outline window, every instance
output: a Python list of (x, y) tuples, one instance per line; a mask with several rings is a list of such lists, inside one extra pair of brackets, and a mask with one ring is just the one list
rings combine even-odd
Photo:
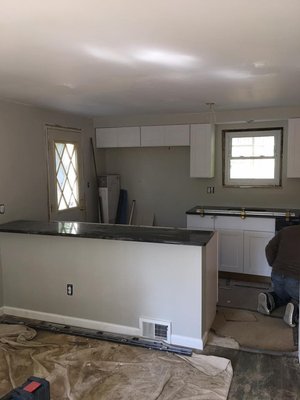
[(271, 129), (230, 130), (223, 130), (223, 184), (227, 186), (250, 186), (254, 187), (265, 186), (281, 186), (281, 166), (282, 128), (269, 128)]
[(58, 211), (80, 206), (79, 205), (78, 174), (77, 151), (76, 145), (73, 143), (66, 143), (54, 142), (55, 152), (56, 181), (57, 191), (57, 197)]

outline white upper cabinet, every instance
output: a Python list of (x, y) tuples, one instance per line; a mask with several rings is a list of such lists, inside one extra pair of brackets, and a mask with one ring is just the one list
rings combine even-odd
[(163, 126), (141, 126), (141, 147), (176, 146), (190, 146), (190, 140), (189, 125), (167, 125)]
[(214, 125), (210, 124), (191, 124), (190, 141), (190, 177), (206, 178), (210, 178), (214, 177), (215, 151), (215, 129)]
[(287, 159), (287, 178), (300, 178), (300, 159), (299, 155), (300, 149), (300, 118), (295, 119), (288, 119), (288, 136)]
[(118, 127), (114, 128), (96, 128), (96, 148), (103, 148), (126, 147), (140, 147), (140, 127)]

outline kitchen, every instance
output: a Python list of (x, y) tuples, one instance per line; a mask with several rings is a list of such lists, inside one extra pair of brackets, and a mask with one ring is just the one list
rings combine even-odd
[[(83, 195), (80, 199), (80, 209), (84, 221), (93, 224), (98, 221), (98, 175), (120, 174), (121, 188), (127, 191), (129, 207), (135, 201), (133, 225), (155, 225), (151, 229), (185, 228), (192, 216), (199, 222), (210, 221), (210, 228), (218, 231), (222, 274), (237, 273), (242, 278), (268, 279), (269, 270), (265, 263), (263, 252), (264, 246), (277, 229), (273, 216), (250, 216), (249, 211), (264, 210), (283, 213), (284, 223), (298, 215), (300, 193), (298, 156), (300, 145), (296, 130), (290, 128), (299, 125), (300, 114), (298, 45), (299, 41), (298, 18), (300, 6), (293, 1), (288, 7), (281, 2), (230, 3), (190, 1), (175, 8), (171, 1), (148, 3), (146, 7), (134, 0), (125, 5), (120, 2), (88, 2), (82, 7), (77, 7), (69, 1), (18, 4), (14, 0), (1, 12), (2, 40), (2, 60), (0, 92), (0, 225), (18, 220), (48, 221), (51, 214), (51, 202), (49, 196), (49, 149), (47, 130), (52, 129), (76, 132), (81, 137), (83, 170), (82, 175)], [(237, 187), (224, 184), (223, 131), (269, 129), (282, 131), (280, 185)], [(75, 279), (84, 286), (88, 280), (84, 273), (85, 263), (70, 246), (68, 250), (76, 265), (76, 274), (58, 270), (53, 280), (62, 304), (72, 304), (78, 292), (71, 298), (65, 288)], [(7, 299), (13, 302), (13, 283), (0, 244), (0, 313), (4, 311)], [(115, 146), (102, 147), (97, 136), (98, 129), (124, 129), (136, 141), (134, 146), (122, 141)], [(44, 286), (34, 279), (35, 272), (27, 260), (35, 288), (21, 288), (36, 297), (36, 305), (42, 297), (45, 310), (51, 313), (50, 301), (44, 298)], [(210, 207), (218, 211), (224, 208), (240, 213), (232, 215), (206, 214)], [(76, 249), (76, 238), (50, 238), (58, 246), (71, 240)], [(254, 264), (246, 256), (253, 245), (259, 252)], [(80, 305), (86, 309), (79, 317), (97, 318), (97, 311), (89, 315), (88, 302)], [(203, 128), (209, 133), (205, 140), (195, 139), (196, 132)], [(191, 169), (205, 166), (205, 174), (195, 174)], [(95, 146), (96, 175), (94, 169), (91, 138)], [(22, 287), (22, 276), (13, 266), (14, 274)], [(47, 239), (36, 236), (36, 243), (45, 243)], [(170, 125), (177, 132), (171, 141)], [(98, 255), (92, 257), (96, 272)], [(88, 298), (88, 284), (81, 294)], [(51, 255), (48, 251), (47, 266), (51, 265)], [(22, 240), (19, 233), (15, 243), (19, 245)], [(63, 260), (68, 257), (60, 246)], [(35, 263), (35, 270), (40, 274), (39, 263)], [(100, 238), (101, 246), (110, 240)], [(76, 319), (76, 310), (70, 306), (71, 312)], [(98, 291), (93, 280), (93, 295)], [(25, 306), (30, 309), (31, 296)], [(177, 133), (184, 126), (182, 137)], [(10, 243), (11, 254), (15, 255)]]
[[(233, 117), (232, 113), (217, 113), (217, 118), (214, 153), (214, 172), (211, 177), (197, 178), (190, 178), (190, 148), (186, 146), (170, 147), (169, 146), (96, 149), (99, 170), (103, 173), (121, 173), (121, 186), (128, 190), (129, 205), (134, 198), (136, 202), (135, 218), (138, 224), (143, 221), (143, 215), (155, 215), (158, 225), (186, 227), (186, 211), (198, 205), (249, 208), (273, 208), (286, 210), (298, 208), (299, 178), (287, 176), (287, 167), (288, 119), (281, 119), (273, 113), (268, 122), (254, 122), (253, 118), (258, 120), (265, 119), (261, 110), (256, 118), (254, 112), (241, 113), (235, 118), (243, 119), (252, 118), (252, 123), (229, 122)], [(282, 182), (280, 187), (232, 187), (224, 186), (222, 178), (223, 171), (222, 140), (222, 131), (232, 129), (240, 130), (249, 129), (273, 128), (282, 126), (283, 130), (282, 165)], [(95, 127), (119, 125), (143, 126), (146, 121), (120, 118), (115, 121), (97, 118), (95, 122)], [(208, 113), (197, 119), (179, 116), (170, 120), (169, 124), (206, 124), (210, 117)], [(158, 125), (160, 121), (159, 117), (150, 119), (148, 116), (147, 123), (153, 125)], [(213, 193), (208, 193), (208, 188), (214, 188)]]

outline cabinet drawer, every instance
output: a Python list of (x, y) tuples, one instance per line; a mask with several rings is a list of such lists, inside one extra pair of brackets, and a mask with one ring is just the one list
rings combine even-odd
[(209, 230), (214, 230), (214, 216), (202, 216), (204, 217), (197, 215), (187, 215), (187, 228), (190, 229)]
[(243, 219), (238, 216), (236, 217), (228, 216), (215, 216), (215, 230), (222, 229), (228, 229), (232, 230), (233, 229), (254, 231), (271, 232), (275, 232), (275, 218), (263, 218), (247, 217)]

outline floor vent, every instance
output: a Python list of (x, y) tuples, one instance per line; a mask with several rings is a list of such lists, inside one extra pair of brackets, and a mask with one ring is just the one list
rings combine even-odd
[(168, 343), (170, 343), (171, 331), (171, 323), (167, 321), (159, 321), (146, 318), (140, 318), (140, 324), (141, 336), (157, 340), (163, 340), (167, 342)]

